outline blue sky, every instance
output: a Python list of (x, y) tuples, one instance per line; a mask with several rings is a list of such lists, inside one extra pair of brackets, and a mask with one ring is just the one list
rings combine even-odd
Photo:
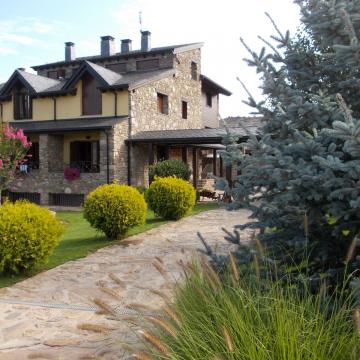
[(256, 50), (262, 47), (256, 35), (261, 35), (265, 38), (273, 34), (273, 30), (263, 11), (269, 11), (281, 29), (295, 31), (298, 21), (298, 8), (289, 0), (224, 0), (220, 1), (190, 0), (173, 1), (169, 0), (104, 0), (100, 1), (66, 0), (59, 2), (51, 2), (43, 0), (14, 0), (1, 3), (0, 22), (0, 83), (5, 82), (14, 70), (19, 67), (29, 67), (33, 65), (62, 60), (64, 56), (64, 41), (75, 41), (77, 57), (98, 54), (100, 50), (100, 36), (111, 35), (116, 38), (117, 50), (121, 39), (128, 38), (133, 39), (133, 49), (139, 48), (140, 42), (139, 10), (142, 12), (143, 30), (150, 30), (152, 34), (152, 47), (193, 42), (205, 42), (202, 52), (202, 72), (234, 93), (232, 97), (221, 97), (220, 113), (223, 117), (231, 115), (245, 115), (251, 110), (240, 102), (247, 97), (235, 77), (241, 78), (257, 99), (262, 96), (258, 88), (259, 82), (253, 69), (249, 69), (242, 61), (246, 54), (239, 41), (240, 36), (244, 37), (252, 49)]

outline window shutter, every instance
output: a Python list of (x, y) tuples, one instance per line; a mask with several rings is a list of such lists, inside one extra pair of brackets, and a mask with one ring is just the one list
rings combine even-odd
[(165, 96), (164, 94), (163, 99), (163, 112), (164, 114), (168, 114), (169, 113), (168, 104), (168, 96)]

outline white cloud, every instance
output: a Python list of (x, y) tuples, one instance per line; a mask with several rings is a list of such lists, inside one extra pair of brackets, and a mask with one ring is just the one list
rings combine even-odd
[(36, 38), (24, 35), (21, 35), (13, 33), (3, 33), (1, 34), (0, 35), (0, 41), (4, 42), (20, 44), (21, 45), (36, 45), (41, 43), (42, 41)]
[(0, 46), (0, 55), (12, 55), (17, 53), (18, 52), (14, 49), (8, 47), (4, 47)]

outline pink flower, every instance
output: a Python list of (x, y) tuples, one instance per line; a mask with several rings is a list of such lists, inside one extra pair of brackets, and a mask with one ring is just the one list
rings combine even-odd
[(3, 165), (3, 161), (4, 160), (0, 159), (0, 169), (2, 169)]

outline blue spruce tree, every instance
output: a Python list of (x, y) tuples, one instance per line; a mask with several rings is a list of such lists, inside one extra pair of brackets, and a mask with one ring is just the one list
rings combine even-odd
[(243, 41), (251, 56), (245, 61), (260, 74), (262, 79), (262, 90), (266, 100), (258, 103), (250, 94), (247, 104), (255, 108), (254, 113), (262, 116), (264, 121), (261, 138), (250, 136), (246, 143), (228, 145), (224, 156), (229, 162), (238, 164), (239, 175), (232, 190), (234, 201), (232, 208), (245, 208), (251, 210), (254, 221), (238, 228), (250, 227), (260, 229), (259, 240), (280, 264), (295, 263), (314, 287), (324, 279), (334, 284), (343, 278), (345, 270), (352, 272), (358, 269), (357, 240), (360, 230), (360, 0), (295, 0), (301, 10), (301, 26), (296, 36), (291, 37), (288, 31), (284, 35), (273, 22), (276, 33), (270, 41), (264, 40), (265, 46), (259, 54), (252, 52)]

